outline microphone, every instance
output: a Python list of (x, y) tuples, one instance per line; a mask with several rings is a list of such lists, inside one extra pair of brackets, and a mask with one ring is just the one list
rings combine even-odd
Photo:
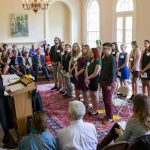
[(14, 73), (16, 73), (19, 77), (23, 77), (24, 76), (20, 71), (16, 70), (16, 68), (12, 65), (10, 66)]

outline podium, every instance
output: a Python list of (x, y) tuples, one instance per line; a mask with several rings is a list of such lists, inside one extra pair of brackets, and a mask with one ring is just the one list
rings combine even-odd
[(34, 81), (31, 80), (26, 78), (27, 77), (21, 77), (20, 80), (14, 83), (9, 85), (10, 88), (16, 85), (21, 83), (23, 86), (24, 87), (20, 89), (12, 92), (9, 92), (10, 97), (11, 95), (12, 101), (12, 107), (13, 119), (15, 130), (18, 136), (22, 136), (26, 135), (27, 131), (27, 116), (31, 116), (33, 111), (32, 110), (32, 97), (31, 93), (36, 87)]

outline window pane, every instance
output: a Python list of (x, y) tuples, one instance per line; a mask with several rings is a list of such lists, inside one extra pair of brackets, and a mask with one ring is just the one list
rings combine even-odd
[(133, 11), (134, 9), (133, 4), (133, 0), (118, 0), (116, 10), (116, 12), (120, 12), (129, 11)]
[(126, 29), (128, 29), (132, 30), (132, 17), (130, 16), (131, 17), (126, 17)]
[(97, 0), (94, 0), (90, 3), (89, 4), (87, 15), (87, 28), (88, 38), (87, 40), (89, 45), (93, 47), (94, 45), (94, 48), (96, 44), (95, 43), (96, 40), (99, 39), (99, 27), (100, 29), (99, 22), (99, 17), (100, 19), (99, 12), (99, 6)]
[(125, 42), (127, 43), (131, 43), (132, 41), (132, 30), (126, 30), (126, 34), (125, 37), (126, 35)]
[(121, 43), (122, 41), (123, 43), (123, 30), (117, 30), (117, 42)]
[(88, 43), (90, 46), (91, 47), (95, 47), (97, 45), (95, 44), (97, 39), (99, 39), (99, 32), (88, 32)]
[(117, 29), (123, 29), (123, 18), (121, 17), (117, 17)]

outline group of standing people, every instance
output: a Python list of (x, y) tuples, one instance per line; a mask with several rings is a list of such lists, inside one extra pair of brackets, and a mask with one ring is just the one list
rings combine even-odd
[[(139, 88), (139, 79), (143, 80), (142, 81), (142, 89), (144, 94), (150, 96), (150, 43), (149, 39), (144, 41), (145, 50), (141, 52), (136, 41), (131, 42), (132, 49), (130, 55), (126, 51), (127, 47), (125, 44), (121, 44), (120, 48), (121, 52), (119, 52), (118, 46), (116, 42), (111, 43), (107, 42), (102, 45), (97, 41), (97, 48), (91, 48), (86, 44), (82, 44), (81, 46), (77, 43), (73, 43), (72, 50), (70, 45), (60, 41), (60, 40), (57, 36), (54, 40), (55, 45), (51, 49), (50, 53), (52, 66), (54, 71), (54, 76), (55, 86), (51, 89), (53, 90), (55, 89), (61, 92), (65, 98), (71, 98), (73, 94), (73, 87), (75, 90), (75, 95), (76, 99), (81, 100), (80, 93), (83, 97), (84, 103), (86, 107), (89, 111), (89, 115), (98, 115), (97, 111), (99, 106), (99, 95), (98, 88), (100, 84), (102, 90), (103, 98), (105, 106), (106, 113), (106, 117), (102, 119), (109, 121), (112, 119), (112, 95), (116, 88), (116, 84), (119, 80), (121, 85), (127, 85), (127, 81), (131, 76), (132, 86), (132, 94), (131, 99), (139, 93), (138, 86)], [(93, 107), (89, 109), (89, 99), (91, 99)]]

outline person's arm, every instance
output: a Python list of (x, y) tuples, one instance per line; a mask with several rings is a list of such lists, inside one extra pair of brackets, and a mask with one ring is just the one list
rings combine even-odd
[(23, 56), (22, 60), (23, 62), (23, 66), (27, 66), (25, 64), (25, 58)]
[(123, 67), (127, 66), (129, 57), (127, 53), (126, 56), (125, 63), (121, 66), (117, 69), (125, 68)]
[(30, 66), (32, 66), (32, 58), (30, 56), (29, 59)]
[(144, 67), (143, 72), (148, 71), (146, 70), (150, 69), (150, 61), (145, 68)]
[(117, 52), (116, 55), (116, 61), (118, 65), (119, 57), (119, 52)]
[(136, 53), (135, 59), (134, 60), (134, 64), (132, 68), (134, 71), (136, 69), (137, 65), (138, 65), (140, 60), (141, 54), (140, 50), (139, 49)]
[(101, 69), (101, 66), (97, 64), (95, 67), (94, 73), (90, 75), (87, 79), (89, 80), (97, 76)]
[(144, 51), (143, 51), (141, 55), (140, 64), (140, 71), (142, 71), (142, 62)]
[(132, 134), (132, 120), (129, 120), (126, 125), (125, 132), (124, 130), (123, 134), (120, 134), (118, 139), (116, 140), (119, 141), (129, 141), (130, 138)]

